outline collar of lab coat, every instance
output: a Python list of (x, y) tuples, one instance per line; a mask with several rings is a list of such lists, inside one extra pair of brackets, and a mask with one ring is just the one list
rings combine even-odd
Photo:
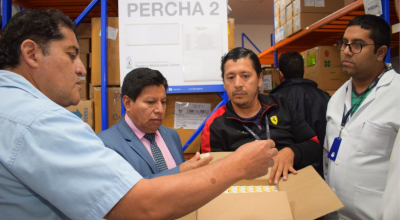
[[(353, 116), (366, 105), (374, 100), (377, 92), (381, 87), (390, 85), (396, 73), (393, 69), (384, 74), (377, 84), (371, 91), (368, 96), (367, 96)], [(346, 95), (345, 103), (346, 111), (348, 111), (351, 107), (351, 102), (352, 84), (352, 79), (348, 81)]]

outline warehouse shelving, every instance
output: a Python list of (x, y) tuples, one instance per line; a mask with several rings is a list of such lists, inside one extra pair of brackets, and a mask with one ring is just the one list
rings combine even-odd
[[(357, 16), (365, 14), (362, 0), (358, 0), (333, 13), (302, 30), (274, 45), (268, 49), (258, 54), (258, 56), (262, 64), (266, 65), (268, 64), (277, 66), (276, 60), (281, 54), (290, 51), (295, 51), (300, 52), (318, 46), (330, 46), (335, 44), (337, 40), (341, 39), (350, 20), (351, 20)], [(400, 23), (396, 14), (393, 0), (383, 0), (382, 4), (384, 8), (384, 14), (390, 18), (390, 24), (395, 24)], [(394, 47), (399, 46), (399, 33), (392, 34), (391, 46)], [(387, 8), (385, 12), (385, 3)], [(386, 15), (388, 11), (390, 15)]]

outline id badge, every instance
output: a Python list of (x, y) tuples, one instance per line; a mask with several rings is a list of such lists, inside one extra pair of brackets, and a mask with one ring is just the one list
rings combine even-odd
[(339, 147), (341, 143), (342, 140), (341, 137), (336, 137), (334, 140), (334, 141), (330, 149), (330, 151), (328, 155), (328, 158), (332, 160), (333, 161), (335, 161), (338, 153)]

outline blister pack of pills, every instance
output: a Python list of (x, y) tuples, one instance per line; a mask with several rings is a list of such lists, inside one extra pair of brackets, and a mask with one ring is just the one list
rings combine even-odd
[(245, 193), (262, 192), (278, 192), (278, 190), (276, 186), (274, 185), (259, 185), (255, 186), (232, 186), (223, 192), (226, 193)]

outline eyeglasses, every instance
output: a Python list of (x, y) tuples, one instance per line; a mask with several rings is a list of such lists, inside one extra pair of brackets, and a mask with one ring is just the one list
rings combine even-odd
[(354, 54), (358, 54), (361, 53), (363, 47), (369, 45), (377, 45), (375, 44), (368, 44), (352, 43), (348, 43), (345, 41), (337, 40), (337, 49), (343, 52), (348, 45), (349, 47), (350, 52)]

